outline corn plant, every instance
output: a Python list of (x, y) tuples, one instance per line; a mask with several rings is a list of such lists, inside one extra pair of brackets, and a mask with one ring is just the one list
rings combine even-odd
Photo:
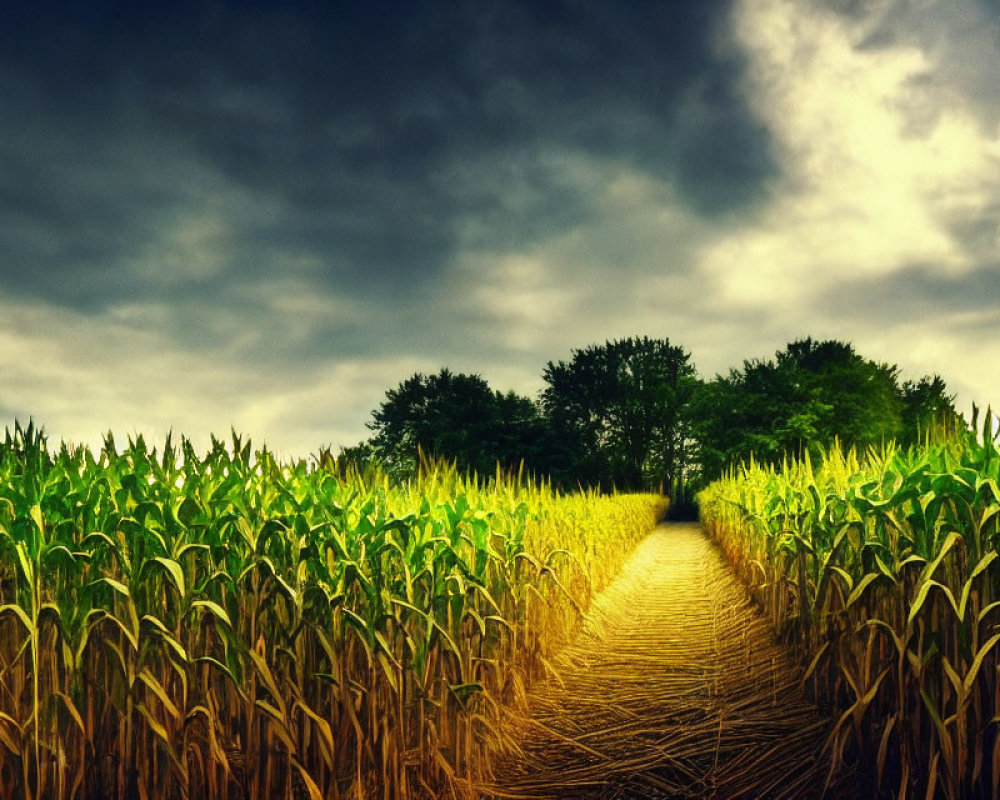
[(987, 412), (985, 423), (947, 441), (903, 451), (891, 445), (861, 455), (834, 447), (816, 468), (807, 458), (770, 468), (749, 462), (706, 489), (700, 497), (703, 519), (785, 639), (799, 650), (807, 688), (834, 714), (829, 743), (838, 761), (855, 760), (870, 771), (874, 787), (898, 797), (997, 798), (1000, 784), (1000, 693), (1000, 598), (997, 593), (1000, 504), (1000, 457), (992, 415)]
[(99, 452), (63, 444), (53, 451), (40, 430), (15, 424), (0, 449), (0, 798), (381, 798), (456, 797), (489, 772), (490, 754), (504, 745), (498, 721), (575, 627), (592, 594), (610, 580), (627, 549), (663, 514), (662, 497), (564, 495), (509, 475), (482, 480), (439, 463), (408, 484), (396, 485), (377, 472), (340, 474), (308, 461), (283, 463), (235, 434), (199, 455), (185, 438), (153, 449), (137, 436), (119, 451), (110, 434)]

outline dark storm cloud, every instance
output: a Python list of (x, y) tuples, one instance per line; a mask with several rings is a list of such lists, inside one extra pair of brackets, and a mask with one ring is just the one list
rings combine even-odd
[[(821, 306), (833, 317), (847, 314), (856, 319), (868, 318), (875, 319), (884, 317), (887, 303), (891, 303), (892, 314), (895, 319), (906, 322), (923, 319), (978, 319), (982, 315), (995, 315), (1000, 312), (1000, 261), (981, 265), (962, 274), (950, 274), (933, 265), (914, 265), (906, 269), (881, 276), (864, 278), (859, 277), (843, 282), (836, 288), (826, 293)], [(995, 318), (990, 324), (996, 325)]]
[(389, 388), (418, 370), (480, 372), (497, 388), (536, 393), (542, 366), (592, 342), (630, 335), (664, 336), (691, 350), (706, 375), (772, 352), (801, 334), (843, 339), (923, 373), (952, 364), (969, 397), (993, 393), (993, 352), (968, 343), (995, 341), (1000, 208), (994, 203), (996, 98), (990, 81), (1000, 71), (995, 6), (984, 2), (899, 4), (892, 0), (688, 0), (684, 2), (485, 0), (474, 2), (177, 2), (168, 4), (44, 3), (0, 7), (0, 367), (8, 377), (0, 415), (32, 413), (57, 434), (99, 441), (101, 431), (225, 431), (231, 426), (305, 456), (322, 440), (344, 445), (365, 436), (364, 421)]
[[(0, 129), (0, 285), (4, 290), (96, 312), (117, 303), (144, 299), (238, 311), (231, 287), (275, 275), (293, 275), (364, 303), (398, 303), (439, 290), (435, 281), (465, 235), (481, 246), (531, 242), (589, 220), (593, 198), (553, 154), (568, 151), (625, 165), (679, 185), (682, 198), (701, 214), (716, 215), (752, 204), (772, 170), (767, 136), (733, 88), (742, 63), (717, 43), (728, 5), (694, 0), (687, 3), (426, 3), (183, 4), (159, 7), (41, 6), (0, 24), (0, 95), (5, 111)], [(215, 226), (200, 239), (184, 238), (207, 219)]]

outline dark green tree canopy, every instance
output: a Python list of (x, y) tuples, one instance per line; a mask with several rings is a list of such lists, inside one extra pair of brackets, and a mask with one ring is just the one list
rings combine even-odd
[(542, 394), (542, 405), (558, 447), (555, 463), (581, 484), (625, 488), (657, 487), (662, 483), (669, 485), (680, 476), (687, 444), (687, 419), (684, 412), (697, 380), (688, 352), (669, 343), (668, 339), (626, 338), (574, 351), (570, 362), (547, 363), (543, 376), (547, 385)]
[(753, 455), (761, 461), (778, 461), (786, 453), (800, 453), (813, 446), (828, 447), (836, 438), (843, 446), (868, 447), (894, 438), (905, 442), (915, 434), (916, 425), (947, 411), (955, 413), (940, 377), (898, 385), (898, 367), (863, 358), (846, 342), (805, 339), (792, 342), (771, 361), (745, 361), (742, 369), (703, 385), (694, 402), (695, 434), (698, 441), (701, 470), (707, 480), (717, 476), (727, 465)]
[(900, 384), (898, 367), (862, 357), (848, 342), (807, 338), (791, 342), (770, 360), (751, 360), (708, 383), (699, 382), (688, 352), (664, 339), (632, 337), (572, 351), (571, 359), (546, 364), (540, 404), (513, 392), (495, 392), (480, 375), (455, 374), (445, 368), (433, 375), (415, 374), (390, 391), (367, 425), (374, 433), (369, 441), (343, 451), (337, 461), (362, 466), (376, 461), (397, 475), (412, 474), (419, 462), (419, 452), (456, 462), (459, 467), (489, 476), (498, 465), (514, 471), (523, 463), (528, 471), (569, 489), (576, 486), (655, 490), (662, 487), (678, 501), (683, 499), (685, 485), (715, 479), (726, 467), (752, 456), (764, 462), (780, 462), (782, 456), (830, 446), (836, 438), (843, 446), (868, 447), (894, 438), (905, 446), (965, 425), (943, 380), (936, 375)]
[(905, 445), (919, 443), (930, 437), (953, 432), (964, 425), (963, 419), (957, 412), (954, 405), (955, 394), (949, 394), (945, 381), (937, 374), (930, 376), (925, 376), (918, 381), (905, 381), (901, 388), (903, 427), (903, 433), (899, 440)]
[(367, 425), (373, 432), (370, 444), (373, 456), (393, 472), (408, 474), (417, 468), (420, 450), (427, 456), (456, 462), (460, 469), (470, 469), (481, 475), (488, 475), (495, 471), (498, 463), (506, 469), (517, 469), (523, 459), (529, 468), (538, 468), (536, 463), (544, 443), (544, 426), (537, 407), (530, 399), (511, 392), (505, 394), (492, 390), (480, 375), (457, 374), (443, 368), (439, 373), (428, 376), (417, 373), (386, 393), (386, 399), (373, 413), (373, 420)]

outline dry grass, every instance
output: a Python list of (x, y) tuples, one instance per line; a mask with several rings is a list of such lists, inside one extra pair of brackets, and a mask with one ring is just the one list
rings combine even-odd
[[(829, 763), (820, 756), (830, 723), (804, 700), (799, 683), (800, 675), (720, 553), (696, 524), (661, 526), (638, 546), (619, 576), (597, 600), (580, 635), (557, 659), (558, 676), (535, 688), (529, 696), (530, 718), (510, 718), (509, 727), (520, 730), (520, 752), (500, 763), (495, 783), (483, 792), (494, 798), (669, 798), (673, 797), (760, 798), (805, 798), (822, 796)], [(843, 783), (830, 797), (848, 791)]]

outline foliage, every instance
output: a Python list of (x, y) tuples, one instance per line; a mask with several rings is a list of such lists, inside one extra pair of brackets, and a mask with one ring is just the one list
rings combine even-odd
[(745, 361), (743, 368), (704, 385), (694, 399), (692, 412), (702, 474), (710, 479), (721, 474), (726, 467), (752, 456), (762, 462), (776, 464), (787, 454), (801, 456), (811, 449), (814, 455), (837, 439), (845, 446), (863, 449), (901, 437), (906, 444), (917, 440), (917, 428), (926, 432), (935, 420), (946, 418), (953, 429), (958, 416), (939, 376), (926, 377), (915, 383), (898, 384), (898, 367), (862, 358), (850, 344), (836, 341), (816, 341), (808, 338), (790, 343), (770, 361)]
[(964, 427), (964, 422), (954, 407), (954, 395), (947, 392), (946, 384), (939, 375), (922, 377), (919, 381), (905, 381), (901, 388), (903, 432), (899, 442), (904, 445), (914, 444), (946, 438)]
[(921, 448), (871, 450), (863, 460), (834, 446), (815, 470), (808, 452), (779, 468), (748, 462), (700, 494), (702, 518), (786, 640), (799, 649), (812, 692), (835, 711), (835, 724), (828, 743), (838, 761), (855, 759), (868, 767), (879, 789), (887, 787), (897, 796), (960, 798), (996, 797), (1000, 780), (1000, 738), (996, 731), (996, 710), (1000, 705), (1000, 656), (997, 612), (1000, 608), (1000, 460), (995, 421), (988, 413), (980, 434), (974, 428), (948, 441)]
[(489, 475), (496, 471), (498, 463), (503, 469), (516, 471), (523, 460), (531, 467), (539, 464), (543, 452), (545, 426), (533, 401), (510, 391), (506, 394), (491, 390), (486, 381), (478, 375), (455, 374), (443, 368), (439, 373), (428, 376), (417, 373), (386, 393), (386, 399), (374, 412), (369, 427), (374, 433), (370, 441), (371, 452), (392, 474), (403, 476), (416, 474), (422, 456), (454, 462), (461, 471), (470, 470), (481, 475)]
[(574, 352), (570, 362), (547, 363), (543, 376), (547, 385), (542, 394), (542, 405), (559, 447), (556, 464), (583, 485), (628, 488), (671, 486), (682, 478), (689, 442), (686, 406), (697, 382), (689, 354), (665, 339), (625, 338)]
[(66, 800), (85, 797), (160, 798), (375, 797), (394, 800), (432, 794), (453, 795), (488, 766), (502, 704), (514, 702), (579, 620), (579, 612), (616, 571), (633, 543), (654, 524), (664, 501), (656, 496), (568, 496), (501, 477), (488, 486), (441, 466), (398, 486), (377, 473), (340, 475), (304, 462), (282, 463), (233, 434), (231, 448), (213, 438), (210, 452), (200, 458), (185, 439), (176, 447), (168, 437), (159, 453), (138, 437), (119, 453), (110, 434), (100, 454), (63, 444), (52, 453), (40, 431), (16, 425), (0, 448), (0, 784), (5, 796)]

